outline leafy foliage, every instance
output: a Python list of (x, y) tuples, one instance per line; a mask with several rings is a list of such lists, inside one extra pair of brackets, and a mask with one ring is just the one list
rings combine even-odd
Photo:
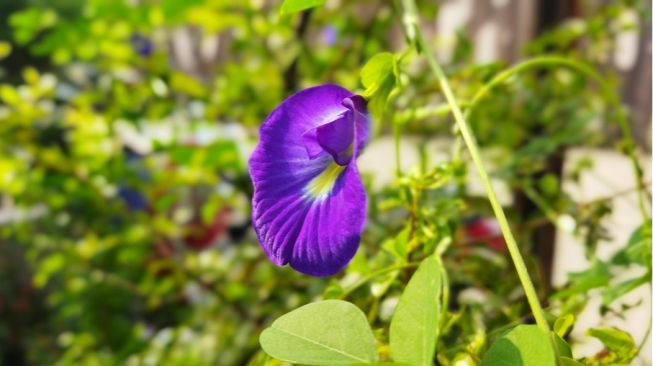
[[(587, 333), (605, 346), (597, 355), (571, 355), (576, 340), (569, 333), (592, 295), (601, 296), (604, 314), (623, 315), (632, 304), (622, 304), (623, 296), (651, 281), (651, 221), (645, 216), (622, 251), (607, 259), (597, 256), (597, 244), (611, 240), (605, 228), (611, 209), (611, 198), (576, 203), (560, 188), (563, 180), (580, 181), (592, 164), (587, 158), (560, 176), (547, 171), (549, 161), (573, 145), (632, 147), (625, 135), (617, 141), (605, 138), (611, 122), (628, 116), (604, 90), (619, 90), (619, 82), (604, 65), (605, 55), (613, 50), (616, 32), (629, 26), (614, 20), (625, 13), (650, 18), (650, 4), (639, 1), (613, 1), (582, 18), (563, 23), (530, 42), (521, 56), (527, 61), (550, 53), (600, 74), (601, 83), (576, 69), (556, 64), (527, 67), (475, 62), (472, 42), (460, 31), (444, 71), (488, 161), (493, 162), (492, 178), (502, 182), (515, 197), (527, 196), (536, 208), (525, 216), (514, 206), (504, 207), (541, 297), (548, 300), (546, 311), (555, 335), (528, 324), (532, 315), (487, 201), (470, 190), (470, 163), (459, 145), (436, 159), (428, 142), (451, 133), (451, 106), (445, 103), (436, 79), (428, 70), (412, 33), (404, 44), (391, 36), (405, 20), (400, 3), (374, 0), (369, 2), (180, 0), (134, 2), (125, 0), (51, 1), (10, 1), (0, 39), (0, 207), (0, 362), (45, 365), (280, 365), (283, 361), (303, 364), (364, 365), (468, 365), (519, 364), (604, 365), (633, 362), (640, 342), (616, 327), (593, 328)], [(392, 137), (397, 153), (393, 178), (366, 177), (369, 212), (360, 250), (342, 275), (316, 280), (266, 262), (249, 225), (251, 188), (245, 166), (259, 123), (286, 96), (300, 88), (327, 82), (362, 91), (374, 116), (374, 139)], [(570, 274), (567, 285), (547, 292), (536, 258), (533, 233), (545, 223), (567, 224), (584, 245), (590, 267)], [(402, 144), (414, 145), (418, 153), (416, 166), (406, 166)], [(419, 13), (426, 20), (435, 16), (439, 6), (419, 1)], [(625, 267), (634, 271), (626, 278), (616, 277)], [(503, 80), (502, 73), (519, 68)]]

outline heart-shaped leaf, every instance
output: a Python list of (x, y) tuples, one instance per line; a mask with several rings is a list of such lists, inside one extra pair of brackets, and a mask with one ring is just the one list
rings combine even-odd
[(337, 300), (328, 300), (305, 305), (276, 319), (271, 326), (262, 332), (259, 341), (264, 351), (274, 358), (300, 364), (329, 366), (334, 365), (349, 365), (359, 363), (368, 363), (376, 361), (378, 357), (375, 348), (375, 340), (365, 316), (356, 306), (348, 302)]

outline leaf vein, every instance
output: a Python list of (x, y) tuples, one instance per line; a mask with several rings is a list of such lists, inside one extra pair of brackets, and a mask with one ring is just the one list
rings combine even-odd
[(272, 328), (281, 332), (297, 338), (315, 345), (323, 347), (334, 352), (353, 359), (357, 361), (367, 362), (369, 360), (362, 358), (356, 356), (340, 350), (336, 348), (331, 347), (327, 345), (313, 340), (292, 332), (290, 332), (281, 328), (276, 327), (272, 327)]

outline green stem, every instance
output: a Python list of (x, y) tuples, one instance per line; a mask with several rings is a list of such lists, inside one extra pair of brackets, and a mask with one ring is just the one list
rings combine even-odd
[[(650, 336), (653, 322), (650, 315), (649, 316), (649, 320), (647, 323), (647, 328), (643, 338), (639, 344), (637, 348), (637, 352), (635, 355), (637, 358), (646, 344), (649, 337)], [(650, 283), (649, 285), (649, 291), (651, 290)], [(649, 274), (650, 276), (650, 272), (649, 270)]]
[(401, 164), (400, 147), (401, 124), (395, 120), (393, 128), (393, 137), (395, 156), (395, 174), (397, 178), (402, 176)]
[(551, 330), (546, 320), (536, 292), (515, 239), (512, 233), (504, 211), (498, 200), (496, 194), (480, 156), (478, 146), (474, 136), (466, 121), (460, 108), (454, 96), (444, 73), (434, 56), (430, 46), (423, 38), (419, 30), (417, 13), (414, 0), (402, 0), (405, 9), (404, 20), (407, 38), (415, 40), (417, 46), (421, 49), (438, 81), (444, 95), (452, 110), (455, 120), (484, 186), (500, 227), (510, 254), (536, 322), (538, 326), (546, 332)]
[[(560, 229), (558, 217), (560, 216), (551, 206), (547, 204), (546, 200), (535, 190), (529, 182), (525, 182), (522, 184), (522, 188), (526, 196), (543, 212), (545, 217), (554, 225)], [(565, 231), (564, 227), (562, 231)]]
[[(474, 96), (464, 114), (465, 119), (468, 120), (474, 108), (480, 100), (487, 96), (492, 89), (503, 83), (512, 76), (521, 72), (535, 68), (546, 67), (564, 66), (576, 71), (596, 81), (604, 95), (604, 98), (615, 108), (616, 112), (617, 121), (624, 139), (628, 144), (625, 148), (625, 153), (629, 158), (635, 175), (638, 192), (639, 207), (644, 221), (650, 220), (650, 214), (647, 208), (647, 203), (649, 199), (644, 181), (643, 170), (640, 165), (636, 155), (631, 129), (620, 102), (619, 97), (607, 81), (590, 66), (575, 60), (559, 56), (539, 56), (522, 62), (496, 75), (492, 80), (481, 87)], [(454, 155), (459, 160), (462, 149), (458, 141)]]

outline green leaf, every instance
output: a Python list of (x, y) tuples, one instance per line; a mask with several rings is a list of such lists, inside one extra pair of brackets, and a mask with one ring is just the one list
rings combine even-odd
[(355, 363), (367, 363), (376, 361), (378, 357), (375, 348), (375, 340), (365, 316), (357, 307), (350, 303), (338, 300), (328, 300), (305, 305), (276, 319), (271, 326), (262, 332), (259, 341), (264, 351), (274, 358), (290, 362), (311, 365), (349, 365)]
[(649, 221), (638, 227), (631, 235), (625, 248), (617, 253), (612, 259), (612, 263), (625, 266), (636, 263), (646, 267), (651, 268), (652, 259), (651, 246), (651, 222)]
[(633, 339), (630, 334), (614, 327), (600, 327), (596, 328), (592, 328), (587, 331), (587, 334), (600, 340), (611, 353), (613, 354), (615, 362), (622, 362), (626, 363), (631, 361), (637, 353), (637, 348)]
[(560, 364), (560, 366), (584, 366), (581, 363), (571, 358), (562, 356), (559, 358)]
[(394, 77), (394, 70), (395, 56), (391, 53), (387, 52), (383, 52), (375, 55), (366, 63), (361, 71), (361, 82), (366, 89), (364, 94), (366, 96), (370, 96), (376, 93), (381, 87), (386, 79)]
[(12, 47), (11, 43), (4, 41), (0, 41), (0, 60), (7, 57), (7, 56), (11, 54), (12, 48)]
[(556, 333), (554, 331), (552, 334), (555, 345), (559, 356), (572, 357), (572, 353), (571, 348), (567, 342)]
[(552, 174), (547, 174), (539, 180), (538, 184), (544, 195), (548, 197), (555, 197), (559, 192), (559, 181), (556, 175)]
[(573, 314), (566, 314), (556, 319), (553, 327), (554, 331), (558, 336), (563, 337), (566, 335), (573, 325), (575, 321), (575, 318)]
[(627, 245), (626, 252), (627, 257), (633, 262), (641, 264), (641, 265), (651, 267), (652, 258), (651, 239), (652, 232), (651, 227), (651, 222), (649, 221), (639, 227), (631, 236)]
[(423, 261), (407, 285), (399, 301), (390, 325), (389, 343), (391, 356), (396, 361), (403, 362), (413, 365), (432, 365), (439, 331), (439, 318), (441, 306), (441, 298), (442, 282), (440, 264), (435, 256), (430, 256)]
[(551, 300), (568, 298), (575, 295), (582, 294), (586, 294), (590, 289), (606, 286), (609, 282), (612, 276), (607, 265), (603, 262), (596, 260), (589, 269), (581, 272), (569, 273), (570, 282), (570, 286), (551, 296)]
[(410, 228), (406, 227), (393, 239), (386, 240), (383, 245), (383, 249), (385, 249), (398, 259), (403, 262), (407, 262), (408, 244), (408, 239)]
[(365, 64), (361, 71), (361, 81), (365, 89), (363, 96), (369, 100), (369, 107), (373, 115), (377, 117), (381, 116), (389, 95), (395, 85), (397, 78), (397, 59), (392, 53), (384, 52), (375, 55)]
[(547, 333), (539, 328), (535, 325), (519, 325), (498, 340), (493, 344), (485, 355), (480, 366), (556, 366), (556, 357), (551, 339)]
[(284, 0), (284, 1), (281, 7), (281, 14), (289, 14), (297, 12), (315, 7), (320, 6), (324, 4), (326, 0)]
[(607, 306), (617, 299), (621, 297), (640, 286), (651, 281), (651, 273), (647, 271), (647, 273), (639, 277), (630, 279), (608, 288), (604, 291), (602, 299), (602, 305)]
[(350, 366), (410, 366), (410, 365), (405, 363), (389, 362), (377, 362), (373, 363), (366, 363), (360, 364), (362, 363), (347, 365)]

